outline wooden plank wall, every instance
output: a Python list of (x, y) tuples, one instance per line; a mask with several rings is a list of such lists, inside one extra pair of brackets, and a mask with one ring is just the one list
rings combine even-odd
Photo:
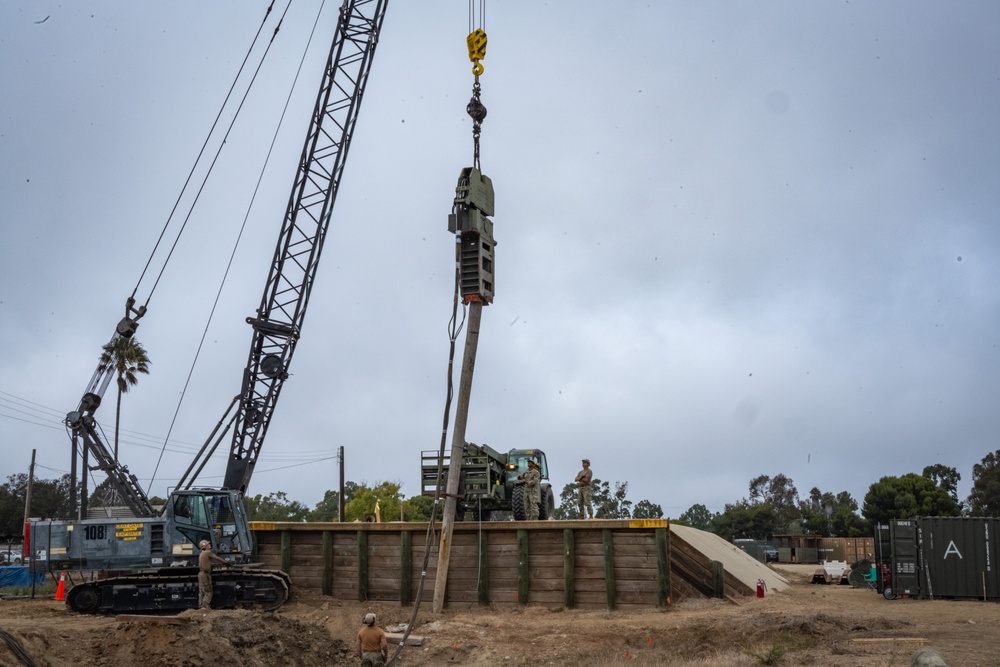
[[(446, 604), (457, 606), (485, 605), (512, 606), (530, 604), (556, 608), (653, 608), (665, 606), (671, 599), (703, 594), (683, 581), (674, 582), (671, 577), (671, 541), (667, 520), (613, 521), (565, 521), (456, 523), (453, 535)], [(278, 523), (254, 522), (257, 560), (290, 573), (294, 587), (346, 600), (395, 601), (407, 606), (415, 600), (427, 551), (427, 523)], [(433, 541), (424, 582), (423, 600), (433, 600), (439, 532)]]
[(677, 535), (672, 535), (670, 542), (670, 558), (673, 570), (672, 580), (675, 590), (682, 591), (684, 596), (721, 597), (732, 597), (753, 595), (757, 592), (728, 572), (723, 571), (722, 591), (716, 580), (716, 569), (715, 562)]

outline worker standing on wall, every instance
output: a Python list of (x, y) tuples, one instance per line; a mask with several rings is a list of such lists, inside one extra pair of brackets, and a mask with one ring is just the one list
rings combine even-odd
[(593, 519), (594, 515), (592, 503), (592, 497), (591, 484), (593, 473), (590, 467), (590, 460), (585, 458), (582, 462), (583, 469), (577, 475), (575, 479), (578, 489), (578, 504), (580, 519), (587, 519), (589, 514), (589, 518)]
[(528, 459), (528, 470), (518, 477), (524, 482), (524, 491), (523, 495), (525, 515), (526, 520), (539, 520), (540, 486), (541, 477), (540, 466), (534, 459)]

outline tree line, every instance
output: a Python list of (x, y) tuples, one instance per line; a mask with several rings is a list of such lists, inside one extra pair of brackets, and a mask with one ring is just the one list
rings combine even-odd
[(957, 489), (961, 476), (954, 468), (938, 464), (925, 467), (921, 473), (909, 473), (899, 476), (884, 476), (870, 485), (861, 505), (846, 491), (835, 493), (814, 487), (801, 499), (792, 479), (782, 474), (757, 476), (750, 481), (748, 496), (725, 506), (722, 512), (713, 513), (701, 504), (694, 504), (678, 518), (677, 522), (713, 532), (730, 541), (736, 538), (767, 539), (777, 534), (804, 534), (828, 537), (856, 537), (873, 535), (875, 524), (923, 516), (1000, 516), (1000, 450), (985, 456), (981, 462), (973, 466), (971, 494), (964, 500), (959, 500)]
[[(385, 481), (372, 484), (347, 481), (344, 485), (344, 515), (347, 522), (370, 520), (377, 508), (383, 521), (429, 521), (434, 501), (433, 497), (421, 495), (405, 497), (400, 483)], [(324, 522), (339, 520), (340, 499), (338, 490), (328, 490), (314, 508), (290, 497), (283, 491), (245, 496), (244, 502), (249, 520), (256, 521)], [(663, 514), (660, 506), (647, 500), (633, 501), (628, 498), (628, 482), (609, 483), (595, 478), (592, 482), (593, 502), (596, 517), (614, 519), (641, 518), (660, 518)], [(32, 517), (63, 519), (75, 517), (76, 512), (69, 504), (69, 474), (55, 480), (35, 480), (32, 493)], [(0, 535), (9, 539), (22, 535), (27, 474), (12, 475), (0, 488)], [(109, 478), (95, 487), (88, 500), (89, 507), (115, 506), (124, 504)], [(578, 519), (575, 484), (566, 484), (553, 517), (559, 519)], [(165, 504), (163, 499), (155, 497), (149, 499), (154, 506)], [(497, 519), (513, 519), (508, 513), (497, 512)], [(436, 515), (440, 521), (440, 507)]]
[[(347, 481), (344, 486), (345, 521), (364, 521), (374, 513), (377, 501), (382, 521), (429, 521), (434, 500), (431, 496), (418, 495), (407, 498), (401, 492), (401, 483), (385, 481), (372, 485)], [(281, 491), (245, 497), (245, 504), (249, 519), (263, 521), (337, 521), (339, 514), (339, 491), (328, 490), (321, 501), (312, 509), (297, 501), (289, 499), (286, 493)], [(633, 501), (628, 498), (628, 482), (609, 483), (595, 478), (592, 482), (592, 499), (596, 517), (614, 519), (643, 518), (659, 518), (664, 515), (660, 506), (647, 500)], [(560, 503), (552, 517), (556, 519), (579, 519), (576, 498), (575, 484), (566, 484), (560, 496)], [(496, 519), (511, 519), (510, 513), (494, 512)], [(440, 507), (435, 517), (441, 519)]]

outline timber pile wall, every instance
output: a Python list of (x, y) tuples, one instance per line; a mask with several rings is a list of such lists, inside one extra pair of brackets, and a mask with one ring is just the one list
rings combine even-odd
[[(714, 561), (703, 553), (694, 545), (690, 544), (676, 534), (671, 534), (670, 545), (671, 568), (678, 592), (678, 598), (687, 597), (731, 597), (755, 595), (756, 591), (722, 567), (721, 563)], [(724, 591), (721, 596), (718, 591)]]
[[(565, 521), (455, 523), (445, 604), (476, 604), (510, 606), (529, 604), (573, 608), (636, 608), (663, 607), (673, 598), (711, 595), (712, 565), (686, 561), (681, 577), (671, 577), (671, 560), (677, 557), (666, 520), (579, 520)], [(397, 602), (409, 606), (416, 596), (426, 551), (427, 523), (281, 523), (253, 522), (258, 560), (289, 573), (295, 587), (345, 600)], [(424, 583), (423, 601), (434, 598), (439, 532), (434, 537)]]

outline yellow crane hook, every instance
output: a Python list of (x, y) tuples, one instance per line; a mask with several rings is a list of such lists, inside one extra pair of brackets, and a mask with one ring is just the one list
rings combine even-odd
[(483, 73), (484, 68), (480, 61), (486, 57), (487, 36), (484, 30), (480, 28), (469, 34), (467, 38), (467, 44), (470, 60), (474, 65), (472, 69), (473, 74), (477, 77)]

